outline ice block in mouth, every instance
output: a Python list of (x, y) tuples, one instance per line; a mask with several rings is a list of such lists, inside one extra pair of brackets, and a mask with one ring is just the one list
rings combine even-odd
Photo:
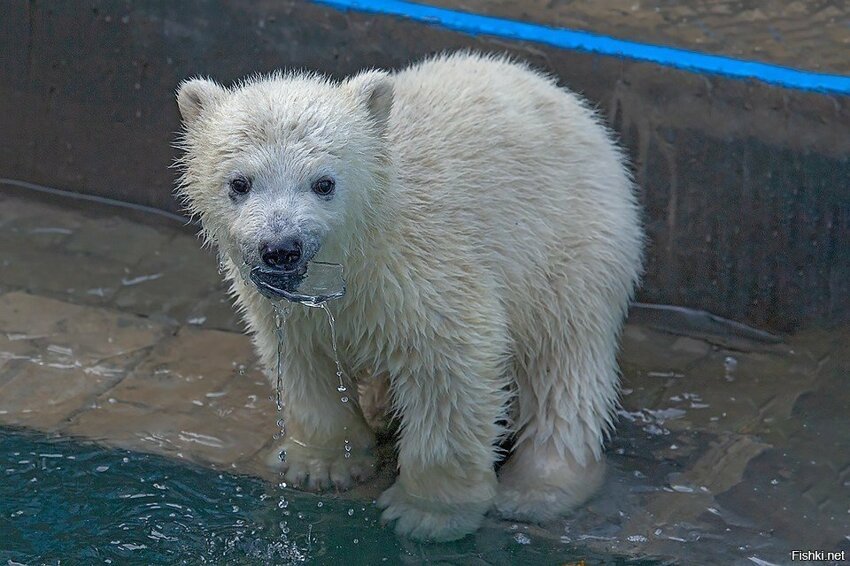
[(251, 268), (248, 272), (248, 278), (257, 287), (261, 294), (273, 301), (285, 300), (311, 306), (318, 306), (328, 301), (340, 298), (345, 295), (346, 289), (342, 265), (338, 264), (314, 261), (308, 264), (306, 271), (294, 273), (271, 269), (261, 266)]

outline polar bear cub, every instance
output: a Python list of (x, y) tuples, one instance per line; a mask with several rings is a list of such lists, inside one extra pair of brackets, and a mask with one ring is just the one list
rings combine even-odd
[[(392, 408), (400, 418), (397, 481), (379, 499), (384, 521), (395, 521), (396, 531), (419, 539), (452, 540), (474, 531), (494, 506), (505, 518), (548, 520), (587, 500), (602, 480), (602, 442), (610, 427), (618, 390), (617, 347), (621, 326), (641, 268), (642, 233), (635, 194), (622, 155), (594, 112), (577, 95), (558, 87), (552, 79), (505, 58), (463, 53), (435, 57), (395, 73), (369, 70), (338, 83), (317, 74), (283, 73), (251, 78), (228, 89), (206, 79), (188, 80), (179, 87), (178, 104), (184, 123), (181, 191), (191, 211), (199, 215), (206, 239), (217, 246), (262, 362), (274, 373), (278, 346), (273, 305), (238, 275), (242, 266), (268, 266), (301, 273), (315, 260), (345, 265), (348, 293), (328, 306), (337, 320), (336, 335), (346, 380), (367, 371), (389, 378)], [(345, 488), (373, 473), (373, 437), (356, 399), (341, 403), (327, 320), (323, 311), (294, 305), (283, 322), (283, 390), (286, 427), (284, 473), (288, 482), (311, 489)], [(505, 435), (515, 441), (498, 477), (494, 468)]]

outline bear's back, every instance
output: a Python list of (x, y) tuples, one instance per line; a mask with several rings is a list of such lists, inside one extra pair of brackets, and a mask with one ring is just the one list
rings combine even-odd
[(634, 248), (640, 237), (636, 203), (622, 155), (593, 111), (579, 96), (557, 86), (552, 79), (507, 59), (463, 53), (433, 58), (397, 73), (394, 80), (394, 100), (387, 135), (396, 162), (401, 199), (418, 236), (426, 232), (435, 240), (456, 238), (446, 246), (457, 247), (459, 236), (487, 253), (484, 261), (506, 265), (506, 259), (522, 272), (545, 263), (567, 261), (564, 250), (597, 245)]

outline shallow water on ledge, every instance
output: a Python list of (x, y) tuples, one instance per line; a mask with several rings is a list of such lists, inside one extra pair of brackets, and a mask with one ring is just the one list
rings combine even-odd
[(527, 527), (494, 523), (485, 526), (479, 535), (456, 543), (433, 545), (415, 543), (397, 538), (390, 531), (379, 527), (379, 513), (373, 504), (279, 489), (261, 480), (217, 472), (155, 456), (103, 448), (95, 445), (49, 438), (43, 435), (0, 428), (0, 468), (4, 477), (0, 486), (0, 563), (205, 564), (420, 564), (436, 562), (446, 564), (559, 564), (579, 562), (615, 564), (626, 562), (562, 542), (543, 538)]

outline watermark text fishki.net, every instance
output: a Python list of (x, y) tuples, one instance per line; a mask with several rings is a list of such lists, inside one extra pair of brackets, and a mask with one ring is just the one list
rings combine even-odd
[(790, 553), (792, 561), (825, 562), (845, 562), (847, 559), (847, 550), (837, 551), (807, 550), (794, 550)]

